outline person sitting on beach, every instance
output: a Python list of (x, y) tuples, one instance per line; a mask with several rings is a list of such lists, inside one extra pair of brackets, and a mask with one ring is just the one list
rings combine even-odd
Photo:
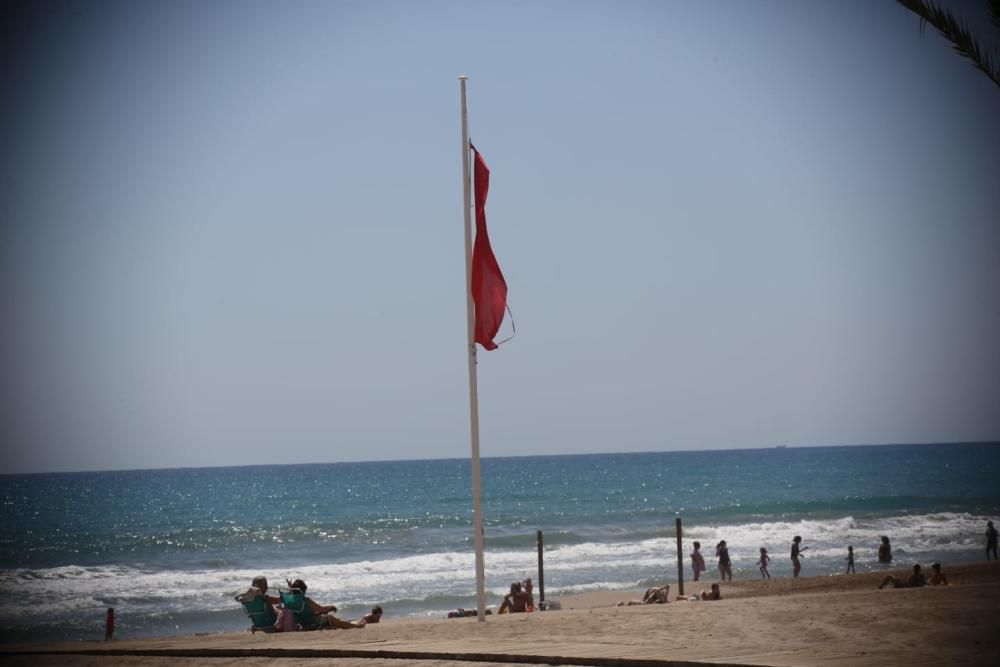
[(371, 609), (371, 613), (363, 617), (359, 620), (367, 624), (379, 623), (383, 612), (381, 606), (376, 605)]
[[(337, 611), (336, 605), (322, 605), (316, 602), (309, 597), (305, 597), (305, 602), (313, 613), (319, 615), (320, 619), (320, 628), (341, 629), (357, 629), (364, 628), (366, 623), (364, 619), (355, 622), (345, 621), (332, 615)], [(293, 590), (300, 590), (304, 596), (308, 587), (302, 579), (298, 579), (293, 582), (286, 580), (289, 586)]]
[(669, 597), (670, 585), (667, 584), (663, 586), (654, 588), (648, 588), (645, 592), (642, 600), (636, 599), (616, 602), (616, 606), (632, 606), (650, 604), (664, 604), (669, 602)]
[(877, 557), (879, 563), (891, 563), (892, 557), (890, 541), (888, 536), (881, 536), (881, 543), (878, 549), (878, 553)]
[(273, 605), (281, 604), (281, 598), (267, 595), (268, 583), (267, 578), (261, 575), (253, 578), (251, 586), (247, 591), (236, 595), (235, 599), (240, 602), (249, 602), (255, 599), (260, 599), (264, 601), (268, 610), (271, 619), (277, 619), (278, 615)]
[(701, 591), (700, 596), (701, 600), (706, 601), (718, 600), (722, 600), (721, 592), (720, 587), (718, 583), (713, 583), (711, 586), (711, 592)]
[(252, 580), (252, 587), (257, 588), (259, 591), (262, 598), (264, 599), (268, 606), (273, 612), (273, 606), (281, 603), (280, 597), (267, 595), (268, 587), (268, 582), (265, 576), (261, 575), (256, 577)]
[(698, 581), (701, 572), (706, 571), (706, 567), (704, 559), (700, 551), (700, 542), (696, 541), (693, 544), (693, 550), (690, 555), (693, 573), (693, 580)]
[(533, 582), (530, 577), (523, 580), (522, 587), (523, 592), (526, 597), (526, 611), (533, 612), (535, 608), (533, 593)]
[(913, 574), (908, 578), (904, 580), (888, 575), (878, 587), (880, 590), (889, 583), (895, 588), (899, 588), (922, 587), (926, 585), (926, 579), (922, 573), (920, 564), (913, 565)]
[(947, 577), (943, 572), (940, 563), (936, 562), (932, 564), (932, 574), (927, 581), (928, 585), (948, 585)]
[(527, 611), (529, 598), (522, 590), (522, 582), (512, 582), (509, 594), (505, 596), (498, 613), (500, 614), (513, 613), (521, 613)]

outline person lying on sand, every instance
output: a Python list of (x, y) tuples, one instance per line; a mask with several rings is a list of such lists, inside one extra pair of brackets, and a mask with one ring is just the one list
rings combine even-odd
[(636, 599), (616, 602), (616, 606), (629, 606), (649, 604), (663, 604), (669, 602), (669, 596), (670, 586), (668, 584), (661, 587), (647, 589), (641, 601)]
[[(305, 601), (313, 613), (320, 616), (320, 628), (341, 629), (357, 629), (364, 628), (366, 623), (364, 619), (356, 622), (345, 621), (334, 616), (332, 612), (336, 612), (338, 608), (334, 605), (322, 605), (316, 602), (309, 597), (305, 597)], [(306, 584), (302, 579), (298, 579), (293, 582), (286, 580), (290, 588), (299, 590), (305, 595), (307, 588)]]
[(936, 562), (937, 563), (932, 564), (932, 574), (928, 581), (928, 585), (948, 585), (948, 581), (946, 575), (942, 572), (941, 564)]
[(713, 583), (711, 586), (711, 591), (702, 590), (699, 594), (693, 594), (688, 597), (678, 597), (676, 601), (703, 601), (722, 600), (720, 587), (718, 583)]
[(913, 574), (905, 580), (896, 578), (890, 575), (886, 576), (882, 583), (877, 588), (881, 589), (889, 583), (895, 588), (921, 587), (926, 585), (926, 579), (921, 571), (921, 567), (918, 563), (913, 566)]

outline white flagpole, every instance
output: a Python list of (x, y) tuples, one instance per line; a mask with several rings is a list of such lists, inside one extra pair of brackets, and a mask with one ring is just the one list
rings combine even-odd
[(463, 180), (467, 314), (467, 332), (470, 399), (471, 455), (473, 498), (477, 610), (479, 622), (485, 622), (485, 578), (483, 521), (482, 514), (479, 439), (479, 428), (476, 349), (474, 338), (475, 319), (474, 312), (474, 304), (471, 292), (472, 246), (470, 149), (466, 97), (466, 83), (468, 76), (459, 76), (461, 96)]

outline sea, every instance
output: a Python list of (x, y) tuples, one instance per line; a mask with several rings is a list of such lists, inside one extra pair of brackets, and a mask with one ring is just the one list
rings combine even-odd
[[(314, 600), (338, 606), (341, 618), (358, 618), (378, 603), (389, 617), (444, 617), (450, 609), (476, 607), (470, 461), (463, 459), (12, 475), (0, 475), (0, 642), (102, 639), (106, 608), (116, 608), (116, 638), (239, 631), (250, 626), (233, 595), (246, 589), (255, 575), (266, 575), (275, 590), (288, 579), (304, 578)], [(789, 548), (796, 534), (806, 547), (803, 575), (844, 576), (847, 545), (853, 545), (858, 572), (881, 569), (875, 558), (880, 535), (890, 536), (896, 567), (938, 561), (947, 565), (985, 559), (985, 521), (1000, 519), (1000, 443), (930, 444), (488, 458), (482, 460), (487, 602), (497, 605), (513, 580), (534, 577), (538, 596), (538, 531), (542, 531), (545, 598), (602, 590), (631, 590), (677, 580), (676, 519), (681, 518), (687, 579), (691, 541), (700, 540), (712, 580), (717, 578), (714, 544), (726, 539), (737, 579), (757, 579), (760, 547), (770, 550), (773, 577), (791, 576)]]

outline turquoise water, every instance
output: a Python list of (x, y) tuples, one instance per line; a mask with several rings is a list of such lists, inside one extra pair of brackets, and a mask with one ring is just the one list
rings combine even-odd
[[(345, 617), (361, 616), (374, 602), (384, 605), (388, 615), (440, 615), (457, 606), (475, 606), (469, 461), (447, 460), (0, 476), (0, 630), (3, 640), (102, 637), (104, 608), (115, 606), (121, 637), (237, 630), (248, 625), (231, 596), (257, 574), (266, 574), (274, 587), (286, 577), (304, 577), (317, 600), (337, 604)], [(718, 539), (728, 540), (736, 577), (758, 577), (755, 563), (762, 545), (772, 553), (774, 576), (790, 575), (789, 544), (797, 533), (808, 547), (804, 575), (840, 572), (848, 544), (854, 544), (858, 570), (873, 569), (879, 535), (891, 536), (897, 563), (938, 560), (949, 563), (981, 559), (985, 520), (1000, 516), (999, 443), (979, 443), (502, 458), (483, 459), (487, 586), (491, 603), (498, 602), (510, 581), (534, 574), (536, 529), (544, 532), (546, 597), (591, 590), (633, 588), (676, 579), (674, 518), (683, 517), (687, 553), (691, 539), (700, 539), (707, 558)]]

